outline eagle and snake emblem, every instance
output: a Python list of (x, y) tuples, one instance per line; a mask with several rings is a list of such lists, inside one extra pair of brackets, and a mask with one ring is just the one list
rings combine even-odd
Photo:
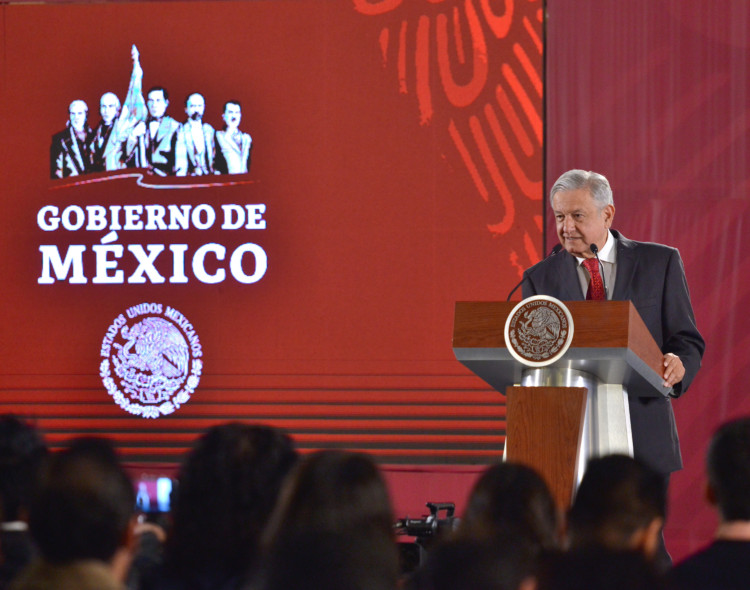
[(117, 351), (113, 358), (115, 373), (121, 380), (124, 392), (134, 399), (144, 403), (153, 404), (169, 400), (184, 382), (189, 373), (190, 350), (185, 338), (176, 326), (161, 317), (147, 317), (131, 327), (125, 325), (120, 332), (125, 343), (112, 345)]

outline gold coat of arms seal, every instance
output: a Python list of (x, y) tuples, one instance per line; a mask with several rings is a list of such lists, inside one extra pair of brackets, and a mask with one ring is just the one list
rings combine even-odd
[(523, 300), (516, 305), (507, 318), (505, 328), (505, 343), (512, 356), (522, 364), (533, 367), (543, 367), (553, 363), (563, 356), (571, 344), (574, 330), (572, 315), (563, 302), (551, 296), (537, 295)]

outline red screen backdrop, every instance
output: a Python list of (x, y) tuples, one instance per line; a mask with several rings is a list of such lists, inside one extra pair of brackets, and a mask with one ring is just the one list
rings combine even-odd
[[(146, 471), (172, 468), (199, 433), (215, 423), (238, 419), (267, 423), (289, 430), (302, 450), (339, 447), (370, 452), (386, 465), (483, 465), (500, 459), (504, 440), (504, 400), (455, 361), (451, 346), (454, 301), (503, 299), (527, 266), (539, 259), (542, 240), (542, 179), (543, 15), (541, 1), (277, 0), (234, 2), (4, 4), (0, 9), (3, 38), (0, 125), (2, 129), (2, 272), (0, 408), (34, 418), (54, 445), (78, 433), (113, 437), (131, 465)], [(192, 177), (158, 176), (136, 168), (49, 179), (50, 138), (65, 128), (71, 101), (86, 101), (90, 127), (98, 125), (100, 96), (111, 91), (124, 103), (131, 74), (131, 45), (139, 49), (144, 97), (155, 84), (169, 90), (167, 113), (182, 124), (186, 95), (198, 91), (205, 99), (204, 121), (221, 131), (224, 101), (241, 102), (240, 130), (253, 136), (250, 173)]]

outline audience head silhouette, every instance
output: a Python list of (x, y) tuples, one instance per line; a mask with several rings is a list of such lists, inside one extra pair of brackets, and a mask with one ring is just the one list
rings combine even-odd
[(593, 459), (589, 462), (568, 516), (568, 534), (571, 547), (599, 546), (615, 549), (638, 549), (651, 557), (656, 553), (664, 520), (666, 516), (666, 488), (663, 478), (638, 460), (624, 455), (611, 455)]
[(364, 454), (333, 450), (315, 452), (304, 458), (291, 474), (284, 488), (278, 505), (269, 525), (266, 537), (269, 544), (273, 544), (280, 536), (304, 530), (315, 530), (348, 531), (361, 529), (378, 530), (392, 537), (394, 519), (387, 487), (379, 469), (372, 458)]
[(484, 472), (471, 491), (466, 508), (457, 531), (457, 535), (481, 539), (517, 542), (522, 539), (538, 550), (556, 548), (559, 544), (557, 509), (549, 488), (539, 474), (529, 466), (507, 462), (491, 466)]
[(34, 426), (13, 415), (2, 415), (0, 419), (0, 517), (3, 522), (17, 521), (23, 519), (27, 510), (27, 502), (42, 462), (47, 453), (47, 448), (41, 435)]
[(265, 536), (265, 564), (257, 579), (255, 588), (263, 590), (311, 589), (326, 588), (332, 590), (395, 590), (399, 574), (398, 559), (393, 533), (394, 520), (386, 484), (374, 460), (366, 454), (329, 450), (312, 453), (297, 465), (287, 481)]
[(750, 418), (742, 418), (728, 423), (719, 428), (713, 437), (708, 450), (706, 463), (708, 479), (708, 496), (710, 501), (716, 505), (723, 521), (750, 521)]
[(32, 501), (29, 523), (32, 535), (45, 559), (52, 563), (65, 563), (83, 559), (94, 559), (109, 563), (119, 548), (127, 545), (135, 503), (135, 492), (131, 481), (119, 462), (118, 456), (110, 442), (103, 439), (81, 438), (73, 441), (67, 449), (52, 455), (42, 474), (38, 490)]
[(210, 586), (242, 575), (256, 556), (262, 531), (275, 504), (283, 480), (298, 458), (290, 436), (270, 427), (233, 422), (213, 427), (200, 437), (180, 470), (176, 490), (173, 494), (172, 529), (165, 548), (165, 564), (171, 576), (197, 587), (203, 582)]

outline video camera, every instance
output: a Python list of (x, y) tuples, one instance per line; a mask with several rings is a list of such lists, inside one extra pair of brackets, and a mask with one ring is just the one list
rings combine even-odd
[[(454, 515), (456, 505), (452, 502), (427, 502), (426, 506), (430, 509), (430, 514), (417, 519), (407, 517), (396, 521), (394, 529), (396, 535), (415, 537), (414, 542), (402, 542), (398, 543), (400, 554), (400, 565), (402, 573), (407, 574), (413, 571), (425, 560), (427, 547), (440, 536), (449, 533), (455, 529), (459, 521)], [(445, 518), (440, 518), (440, 512), (445, 510)]]
[[(441, 534), (449, 532), (455, 529), (460, 519), (454, 516), (455, 510), (455, 504), (452, 502), (427, 502), (426, 505), (430, 511), (430, 515), (424, 515), (418, 519), (414, 519), (407, 517), (399, 520), (395, 523), (394, 527), (396, 535), (403, 535), (416, 537), (418, 542), (436, 537)], [(441, 511), (445, 511), (445, 517), (440, 519), (439, 515)]]

